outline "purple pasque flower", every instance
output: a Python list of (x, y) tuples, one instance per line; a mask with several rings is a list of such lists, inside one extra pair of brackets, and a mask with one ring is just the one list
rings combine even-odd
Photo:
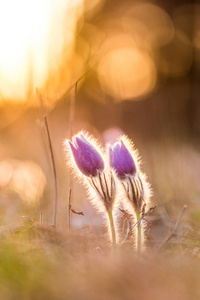
[(120, 141), (116, 143), (112, 146), (110, 146), (110, 165), (115, 171), (118, 177), (122, 180), (127, 178), (127, 175), (131, 175), (133, 176), (136, 174), (137, 170), (136, 165), (132, 156), (128, 149), (126, 147), (122, 139)]
[(104, 170), (104, 162), (102, 157), (98, 150), (92, 145), (84, 135), (82, 132), (72, 138), (72, 142), (68, 141), (69, 144), (72, 151), (73, 156), (77, 166), (81, 172), (85, 175), (90, 177), (94, 177)]

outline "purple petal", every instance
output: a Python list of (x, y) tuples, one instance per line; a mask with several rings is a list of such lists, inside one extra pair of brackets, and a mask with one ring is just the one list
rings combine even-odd
[(85, 167), (85, 166), (82, 156), (80, 152), (77, 148), (75, 148), (73, 144), (69, 141), (69, 144), (71, 148), (76, 164), (82, 173), (86, 175), (87, 176), (91, 175), (90, 174), (86, 168)]
[(71, 147), (72, 143), (70, 144), (74, 157), (75, 160), (78, 167), (83, 174), (87, 176), (95, 176), (104, 169), (104, 163), (103, 159), (99, 153), (86, 139), (83, 135), (78, 136), (80, 137), (77, 136), (73, 138), (73, 141), (75, 146)]
[(121, 152), (123, 159), (123, 166), (127, 173), (130, 174), (134, 175), (136, 172), (136, 166), (132, 156), (128, 150), (125, 146), (122, 140), (121, 141)]
[(118, 176), (120, 177), (124, 177), (125, 176), (124, 171), (122, 159), (123, 159), (121, 153), (121, 148), (119, 143), (116, 143), (113, 148), (113, 152), (112, 165), (116, 171)]
[(136, 172), (136, 166), (132, 157), (130, 153), (124, 144), (122, 140), (120, 142), (114, 144), (112, 149), (111, 147), (110, 150), (110, 164), (115, 170), (117, 174), (121, 179), (125, 179), (127, 175), (134, 175)]

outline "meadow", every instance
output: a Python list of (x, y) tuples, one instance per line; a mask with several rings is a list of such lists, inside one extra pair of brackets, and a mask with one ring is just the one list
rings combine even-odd
[[(66, 105), (64, 110), (62, 104), (60, 109), (54, 110), (48, 117), (48, 122), (57, 174), (58, 202), (56, 229), (53, 223), (54, 217), (55, 183), (47, 136), (46, 143), (42, 143), (41, 134), (45, 128), (34, 119), (37, 111), (33, 111), (27, 116), (27, 112), (13, 124), (6, 128), (5, 137), (11, 156), (13, 151), (15, 156), (18, 143), (18, 157), (13, 160), (6, 159), (1, 166), (1, 184), (2, 188), (1, 199), (1, 240), (0, 255), (1, 299), (8, 299), (155, 299), (199, 299), (200, 290), (198, 281), (199, 265), (199, 207), (198, 203), (199, 193), (199, 152), (188, 142), (182, 143), (173, 138), (165, 137), (160, 133), (161, 138), (153, 143), (149, 141), (143, 142), (141, 137), (136, 136), (143, 162), (141, 167), (148, 175), (148, 179), (152, 186), (153, 194), (149, 206), (157, 205), (153, 211), (147, 216), (144, 249), (139, 257), (134, 245), (134, 236), (128, 238), (113, 251), (108, 225), (103, 213), (99, 213), (91, 204), (82, 182), (73, 177), (71, 170), (68, 166), (63, 144), (64, 139), (71, 136), (66, 135), (66, 111), (70, 110), (70, 106)], [(122, 218), (124, 214), (119, 210), (122, 206), (116, 208), (117, 231), (120, 236), (124, 222), (126, 231), (128, 227), (128, 220)], [(35, 193), (41, 188), (40, 184), (43, 177), (38, 171), (39, 165), (43, 167), (45, 176), (48, 180), (43, 193)], [(71, 208), (71, 223), (69, 228), (68, 207), (70, 187), (72, 189)], [(10, 163), (13, 169), (12, 176), (6, 181), (5, 171)], [(81, 116), (73, 124), (82, 130)], [(39, 179), (33, 182), (29, 174), (35, 172)], [(82, 108), (77, 99), (77, 115), (81, 114)], [(30, 168), (33, 157), (37, 164), (35, 168)], [(108, 131), (97, 136), (102, 141), (102, 136), (108, 136)], [(98, 132), (87, 125), (86, 130), (93, 130), (94, 136)], [(27, 143), (21, 142), (29, 136), (33, 138)], [(28, 188), (35, 197), (34, 201), (28, 192)], [(116, 127), (109, 132), (116, 133)], [(124, 112), (129, 103), (124, 105)], [(24, 152), (28, 156), (24, 160)], [(84, 216), (77, 214), (83, 212)], [(13, 144), (12, 148), (9, 143)]]
[(35, 300), (39, 299), (100, 300), (124, 299), (131, 300), (200, 300), (199, 278), (200, 274), (200, 108), (199, 100), (200, 60), (200, 5), (194, 1), (135, 1), (56, 1), (22, 2), (13, 7), (14, 15), (7, 4), (0, 9), (0, 27), (7, 30), (0, 30), (2, 45), (0, 52), (0, 300)]

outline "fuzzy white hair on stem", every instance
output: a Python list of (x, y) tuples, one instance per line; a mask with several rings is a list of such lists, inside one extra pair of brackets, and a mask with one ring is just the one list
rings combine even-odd
[(68, 140), (64, 143), (67, 147), (67, 154), (69, 165), (73, 171), (75, 176), (79, 178), (83, 179), (83, 182), (87, 188), (90, 199), (92, 203), (99, 211), (106, 212), (109, 221), (113, 247), (114, 249), (116, 246), (116, 239), (115, 226), (113, 216), (113, 206), (115, 199), (115, 182), (112, 170), (108, 170), (105, 164), (105, 155), (103, 151), (94, 138), (90, 136), (85, 132), (81, 131), (76, 135), (72, 138), (72, 142)]

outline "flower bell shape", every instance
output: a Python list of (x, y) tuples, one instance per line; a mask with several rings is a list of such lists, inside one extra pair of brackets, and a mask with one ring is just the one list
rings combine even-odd
[(128, 175), (134, 176), (136, 174), (137, 170), (136, 165), (132, 156), (129, 151), (126, 147), (122, 139), (121, 141), (116, 143), (112, 146), (110, 146), (110, 165), (115, 171), (117, 175), (121, 180), (126, 179)]
[(90, 177), (94, 177), (104, 170), (104, 162), (102, 157), (98, 150), (92, 145), (84, 135), (85, 134), (81, 133), (72, 138), (72, 142), (68, 141), (69, 144), (76, 164), (80, 171), (86, 176)]

